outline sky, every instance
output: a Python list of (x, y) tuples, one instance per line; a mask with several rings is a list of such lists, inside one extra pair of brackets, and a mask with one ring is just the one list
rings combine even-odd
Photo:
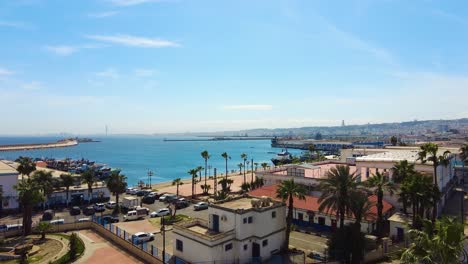
[(64, 133), (85, 134), (104, 133), (106, 124), (110, 133), (160, 133), (238, 130), (242, 129), (317, 126), (340, 126), (343, 119), (346, 124), (360, 124), (432, 119), (451, 119), (468, 117), (468, 2), (464, 0), (439, 1), (423, 0), (306, 0), (302, 1), (270, 0), (92, 0), (69, 1), (56, 0), (0, 0), (0, 106), (1, 112), (0, 135)]

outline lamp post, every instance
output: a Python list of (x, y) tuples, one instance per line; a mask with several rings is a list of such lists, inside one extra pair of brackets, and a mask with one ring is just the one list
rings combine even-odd
[(161, 226), (161, 231), (163, 238), (163, 245), (162, 256), (163, 254), (162, 259), (164, 264), (166, 263), (165, 258), (165, 220), (164, 216), (162, 216), (161, 220), (162, 228)]
[(460, 219), (462, 224), (464, 224), (465, 217), (464, 208), (464, 198), (466, 194), (466, 192), (462, 189), (464, 188), (455, 188), (455, 191), (459, 193), (460, 193), (460, 205), (461, 215), (461, 219)]
[(252, 157), (251, 162), (251, 185), (253, 185), (254, 181), (254, 161)]
[(211, 174), (212, 165), (208, 165), (208, 176), (212, 175)]
[(149, 181), (149, 187), (152, 188), (151, 185), (151, 177), (155, 174), (150, 170), (148, 170), (148, 173), (147, 173)]

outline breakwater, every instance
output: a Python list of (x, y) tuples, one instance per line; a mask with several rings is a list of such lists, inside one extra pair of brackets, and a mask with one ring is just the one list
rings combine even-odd
[(0, 145), (0, 151), (19, 151), (26, 150), (41, 149), (54, 148), (69, 147), (78, 145), (78, 141), (76, 140), (63, 140), (59, 141), (50, 143), (30, 144), (20, 144), (4, 145)]

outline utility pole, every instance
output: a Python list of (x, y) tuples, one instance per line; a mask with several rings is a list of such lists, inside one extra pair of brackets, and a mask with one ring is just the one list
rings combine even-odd
[(217, 195), (217, 169), (215, 168), (213, 169), (214, 177), (214, 194), (216, 198)]
[(149, 183), (149, 187), (152, 188), (151, 185), (151, 177), (155, 174), (150, 170), (149, 169), (147, 174), (148, 174)]
[(166, 263), (165, 254), (165, 219), (164, 221), (165, 217), (163, 215), (161, 219), (162, 225), (161, 230), (163, 237), (163, 245), (162, 256), (163, 254), (162, 259), (164, 264)]
[[(253, 185), (254, 181), (254, 161), (252, 157), (251, 162), (251, 185)], [(252, 186), (251, 187), (252, 189)]]

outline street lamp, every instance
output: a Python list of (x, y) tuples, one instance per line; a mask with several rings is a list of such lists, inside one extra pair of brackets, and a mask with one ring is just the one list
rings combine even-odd
[(151, 177), (155, 174), (150, 170), (149, 169), (147, 174), (148, 174), (149, 181), (149, 185), (150, 189), (152, 188), (151, 185)]
[(467, 193), (464, 189), (459, 187), (460, 188), (455, 188), (455, 191), (460, 193), (460, 199), (461, 219), (461, 223), (464, 224), (465, 217), (464, 208), (464, 202), (465, 196)]
[(163, 254), (162, 259), (164, 264), (166, 263), (165, 258), (165, 218), (166, 217), (162, 216), (161, 220), (162, 228), (161, 226), (161, 231), (163, 238), (163, 245), (162, 256)]

